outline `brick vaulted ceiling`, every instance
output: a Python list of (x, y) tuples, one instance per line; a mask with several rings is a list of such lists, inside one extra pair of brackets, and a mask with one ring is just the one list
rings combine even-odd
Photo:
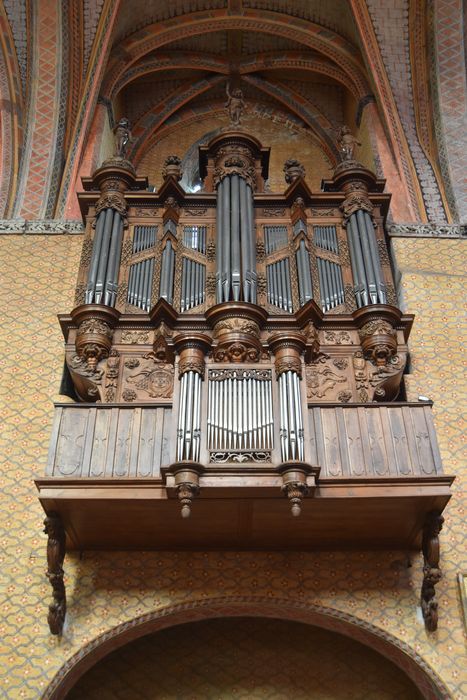
[(132, 156), (138, 163), (148, 143), (152, 143), (168, 120), (182, 119), (188, 108), (192, 111), (209, 101), (218, 104), (225, 98), (227, 84), (240, 87), (248, 104), (251, 100), (290, 115), (290, 119), (298, 120), (313, 132), (327, 154), (336, 157), (335, 144), (336, 133), (343, 120), (344, 105), (350, 97), (354, 110), (371, 92), (358, 46), (358, 34), (349, 5), (338, 0), (301, 0), (294, 2), (279, 0), (176, 0), (170, 3), (136, 1), (122, 5), (114, 28), (111, 51), (100, 95), (112, 106), (114, 120), (124, 115), (132, 118), (134, 138)]
[[(357, 130), (364, 113), (371, 134), (373, 155), (382, 175), (396, 183), (406, 204), (401, 220), (454, 221), (466, 208), (457, 173), (465, 172), (461, 128), (467, 117), (465, 90), (453, 89), (454, 81), (442, 81), (441, 71), (449, 71), (461, 82), (466, 80), (461, 56), (444, 50), (444, 34), (436, 35), (436, 22), (441, 21), (444, 31), (461, 29), (459, 0), (271, 0), (78, 0), (69, 4), (53, 0), (0, 0), (0, 215), (28, 218), (76, 216), (74, 193), (82, 175), (89, 174), (103, 153), (99, 145), (106, 137), (104, 112), (114, 119), (128, 115), (134, 126), (133, 156), (136, 164), (167, 124), (191, 119), (198, 108), (204, 113), (210, 101), (220, 110), (228, 82), (242, 88), (245, 98), (304, 125), (331, 161), (335, 158), (335, 133), (344, 120)], [(437, 109), (448, 105), (452, 115), (441, 118)]]

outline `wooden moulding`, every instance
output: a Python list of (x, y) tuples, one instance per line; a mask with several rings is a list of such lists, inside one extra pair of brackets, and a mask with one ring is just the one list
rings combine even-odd
[(186, 372), (193, 371), (199, 374), (204, 378), (205, 368), (205, 356), (211, 345), (211, 339), (208, 335), (200, 333), (191, 333), (181, 334), (174, 337), (173, 342), (174, 346), (180, 357), (178, 368), (179, 368), (179, 378)]
[(283, 373), (287, 371), (293, 371), (297, 373), (300, 378), (302, 375), (302, 369), (301, 356), (306, 348), (307, 339), (303, 334), (291, 332), (273, 334), (268, 340), (269, 346), (273, 352), (275, 357), (275, 364), (276, 376), (278, 377)]
[(438, 476), (430, 478), (380, 479), (318, 479), (314, 490), (315, 474), (307, 474), (307, 485), (310, 491), (300, 518), (294, 518), (281, 490), (284, 478), (274, 469), (264, 470), (256, 469), (249, 475), (208, 469), (199, 474), (199, 490), (188, 527), (181, 517), (175, 474), (167, 475), (167, 489), (160, 479), (59, 479), (49, 478), (36, 480), (40, 501), (46, 513), (59, 515), (67, 534), (67, 550), (148, 550), (264, 549), (269, 550), (292, 549), (399, 549), (420, 550), (423, 527), (429, 512), (441, 513), (450, 498), (450, 486), (454, 477)]
[(320, 471), (319, 467), (313, 467), (307, 463), (294, 461), (295, 462), (284, 462), (277, 467), (277, 471), (281, 474), (283, 482), (282, 489), (283, 493), (287, 496), (291, 505), (291, 512), (294, 517), (301, 515), (302, 499), (309, 495), (313, 496), (316, 488), (316, 479)]

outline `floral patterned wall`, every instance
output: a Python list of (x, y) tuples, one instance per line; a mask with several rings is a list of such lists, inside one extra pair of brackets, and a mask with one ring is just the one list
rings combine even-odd
[(226, 601), (224, 614), (229, 615), (229, 600), (247, 599), (252, 610), (262, 611), (266, 600), (278, 617), (284, 600), (295, 604), (299, 618), (309, 608), (329, 611), (329, 619), (348, 620), (355, 631), (372, 629), (382, 639), (390, 639), (407, 658), (416, 656), (429, 674), (447, 688), (445, 697), (467, 697), (465, 634), (456, 576), (467, 569), (462, 488), (462, 428), (460, 415), (462, 368), (465, 358), (461, 340), (460, 313), (465, 295), (464, 267), (461, 261), (461, 241), (400, 239), (394, 242), (395, 256), (402, 275), (401, 288), (406, 308), (418, 314), (411, 339), (412, 363), (407, 385), (409, 396), (427, 395), (434, 399), (439, 439), (446, 473), (457, 473), (453, 497), (445, 513), (441, 560), (445, 576), (437, 588), (440, 605), (439, 631), (426, 633), (419, 607), (419, 592), (422, 575), (420, 557), (403, 552), (159, 553), (70, 553), (65, 559), (68, 612), (63, 638), (51, 637), (45, 620), (51, 591), (45, 576), (45, 537), (42, 533), (43, 515), (32, 480), (44, 472), (52, 415), (52, 399), (57, 397), (63, 363), (62, 340), (56, 314), (71, 310), (81, 241), (79, 236), (7, 236), (0, 237), (0, 273), (2, 301), (0, 348), (2, 379), (0, 385), (2, 429), (0, 435), (2, 462), (0, 477), (2, 515), (0, 539), (1, 547), (0, 696), (6, 698), (40, 698), (60, 668), (100, 635), (141, 615), (163, 615), (167, 607), (182, 606), (189, 619), (198, 606), (209, 606), (209, 601)]

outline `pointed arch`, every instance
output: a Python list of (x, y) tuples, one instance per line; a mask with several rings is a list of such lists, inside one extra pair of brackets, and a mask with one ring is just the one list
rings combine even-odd
[(20, 69), (17, 58), (12, 32), (4, 6), (0, 2), (0, 218), (5, 218), (11, 215), (18, 180), (17, 175), (19, 169), (22, 144), (23, 126), (23, 96)]

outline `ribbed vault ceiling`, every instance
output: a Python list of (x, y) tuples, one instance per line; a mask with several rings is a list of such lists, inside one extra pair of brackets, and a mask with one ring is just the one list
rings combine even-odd
[(136, 134), (132, 155), (138, 159), (144, 150), (145, 143), (154, 142), (154, 137), (168, 119), (175, 120), (188, 109), (204, 111), (209, 100), (217, 104), (226, 99), (227, 84), (242, 88), (247, 110), (262, 103), (270, 109), (288, 113), (291, 119), (302, 122), (315, 133), (328, 153), (345, 113), (355, 113), (359, 99), (370, 92), (358, 46), (355, 25), (346, 0), (197, 0), (178, 0), (153, 2), (135, 0), (121, 5), (114, 31), (113, 46), (102, 91), (104, 96), (112, 100), (115, 120), (125, 115), (131, 119)]

